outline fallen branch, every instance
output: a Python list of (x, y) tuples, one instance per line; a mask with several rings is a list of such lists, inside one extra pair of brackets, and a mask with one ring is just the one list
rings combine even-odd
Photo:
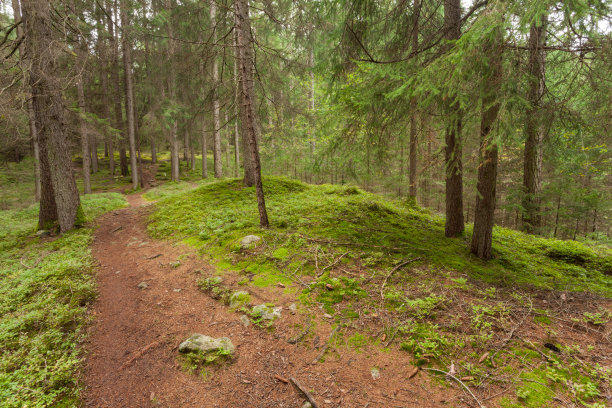
[(334, 261), (330, 264), (322, 269), (317, 275), (317, 278), (323, 275), (326, 270), (334, 267), (344, 256), (348, 254), (348, 252), (346, 252), (341, 255)]
[(417, 257), (418, 258), (413, 258), (402, 262), (397, 265), (388, 273), (383, 282), (381, 286), (380, 293), (381, 299), (384, 299), (384, 288), (390, 276), (395, 272), (401, 268), (415, 261), (421, 259)]
[(483, 404), (480, 401), (474, 394), (469, 387), (458, 378), (450, 373), (445, 371), (433, 368), (423, 368), (423, 369), (428, 371), (437, 372), (445, 375), (445, 376), (454, 380), (464, 387), (476, 402), (479, 407), (481, 408), (485, 408)]
[(149, 351), (163, 342), (161, 341), (156, 341), (146, 346), (129, 359), (120, 367), (120, 371), (124, 369), (130, 365), (136, 360), (141, 357)]
[(514, 335), (515, 331), (523, 324), (525, 320), (531, 313), (533, 309), (533, 304), (531, 300), (530, 298), (530, 306), (529, 310), (523, 317), (518, 324), (513, 327), (510, 331), (508, 335), (496, 349), (500, 350), (507, 345), (507, 343), (511, 340)]
[(404, 251), (410, 247), (391, 247), (371, 244), (367, 244), (352, 242), (338, 242), (330, 240), (312, 238), (301, 234), (297, 234), (301, 237), (305, 239), (313, 242), (322, 243), (339, 246), (356, 247), (376, 248), (385, 249), (392, 251), (399, 252)]
[(284, 378), (277, 374), (276, 375), (275, 373), (274, 378), (277, 380), (286, 384), (290, 383), (289, 382), (288, 380)]
[(149, 260), (157, 258), (161, 256), (162, 256), (161, 252), (160, 254), (158, 254), (146, 257), (143, 259)]
[(310, 330), (312, 325), (312, 321), (309, 321), (307, 326), (305, 330), (304, 330), (296, 336), (289, 339), (286, 341), (290, 344), (295, 344), (299, 342), (308, 334)]
[(118, 231), (123, 229), (123, 226), (120, 226), (116, 228), (111, 231), (111, 233), (114, 233)]
[(326, 352), (329, 347), (331, 341), (340, 328), (340, 325), (337, 325), (331, 333), (327, 341), (319, 354), (313, 361), (311, 364), (315, 364), (319, 362)]
[(318, 404), (314, 401), (314, 399), (307, 389), (302, 386), (294, 377), (290, 377), (290, 381), (298, 391), (300, 391), (306, 398), (309, 401), (313, 408), (318, 408)]

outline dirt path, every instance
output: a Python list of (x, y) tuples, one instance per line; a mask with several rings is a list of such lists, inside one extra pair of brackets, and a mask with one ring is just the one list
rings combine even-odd
[[(455, 398), (467, 398), (432, 382), (422, 373), (410, 380), (406, 378), (412, 368), (407, 357), (399, 358), (401, 351), (383, 352), (373, 345), (357, 351), (346, 347), (333, 350), (323, 363), (311, 364), (320, 351), (321, 339), (326, 339), (331, 329), (329, 324), (317, 324), (315, 333), (296, 345), (289, 344), (286, 339), (300, 332), (298, 325), (305, 319), (299, 313), (292, 315), (286, 307), (290, 301), (280, 288), (262, 289), (248, 287), (256, 302), (274, 301), (276, 305), (285, 306), (282, 318), (274, 331), (242, 326), (239, 315), (199, 290), (196, 285), (196, 277), (214, 272), (192, 249), (171, 243), (151, 240), (146, 233), (145, 224), (147, 209), (139, 195), (130, 195), (130, 207), (107, 214), (100, 219), (93, 246), (93, 253), (99, 264), (98, 274), (99, 296), (92, 311), (94, 319), (86, 345), (87, 358), (84, 373), (84, 402), (87, 407), (300, 407), (305, 400), (292, 386), (275, 379), (275, 374), (284, 378), (295, 377), (313, 394), (320, 407), (435, 407), (461, 402)], [(216, 337), (229, 336), (237, 348), (237, 357), (232, 364), (209, 369), (206, 378), (186, 371), (179, 362), (177, 349), (179, 342), (196, 332)], [(376, 380), (372, 378), (371, 370), (376, 366), (382, 376)], [(143, 281), (148, 286), (143, 289), (137, 286)], [(170, 266), (180, 258), (180, 266)]]

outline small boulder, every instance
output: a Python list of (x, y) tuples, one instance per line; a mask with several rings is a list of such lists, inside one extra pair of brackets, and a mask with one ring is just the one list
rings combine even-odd
[(240, 320), (242, 324), (244, 327), (248, 327), (250, 324), (251, 323), (249, 319), (246, 315), (241, 315), (240, 318)]
[(38, 230), (35, 235), (41, 238), (44, 237), (48, 236), (50, 235), (50, 231), (46, 230)]
[(264, 304), (259, 304), (261, 305), (254, 306), (251, 313), (255, 317), (257, 317), (263, 320), (271, 322), (281, 317), (281, 313), (282, 307), (275, 307)]
[(147, 283), (143, 281), (144, 282), (141, 282), (136, 286), (141, 289), (144, 289), (148, 288), (148, 284)]
[(302, 406), (301, 408), (312, 408), (312, 404), (308, 401), (305, 401)]
[(204, 357), (225, 355), (231, 357), (236, 349), (230, 339), (226, 337), (216, 338), (197, 333), (196, 333), (180, 344), (178, 350), (182, 353), (200, 353), (204, 355)]
[(249, 235), (247, 236), (246, 236), (241, 240), (240, 245), (241, 249), (247, 249), (253, 246), (259, 241), (261, 240), (261, 237), (254, 235)]
[(378, 368), (373, 368), (370, 370), (373, 380), (378, 380), (380, 377), (380, 372)]
[(230, 297), (229, 304), (230, 308), (235, 309), (239, 308), (239, 307), (248, 305), (250, 301), (250, 295), (248, 292), (244, 291), (238, 291), (233, 293), (232, 293)]

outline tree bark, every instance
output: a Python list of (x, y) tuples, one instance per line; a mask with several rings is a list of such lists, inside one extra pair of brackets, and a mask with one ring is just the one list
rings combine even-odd
[[(176, 100), (176, 72), (174, 66), (174, 60), (176, 44), (174, 37), (173, 22), (171, 17), (169, 17), (167, 22), (168, 44), (168, 59), (169, 73), (168, 92), (170, 101), (175, 102)], [(176, 118), (171, 118), (172, 122), (170, 128), (171, 167), (171, 177), (172, 181), (179, 181), (180, 175), (179, 151), (180, 149), (178, 135), (178, 124)], [(173, 0), (165, 0), (165, 6), (166, 10), (171, 11), (173, 8)]]
[[(212, 68), (213, 88), (212, 92), (213, 112), (213, 147), (214, 169), (214, 174), (215, 178), (222, 178), (222, 155), (220, 126), (220, 105), (217, 94), (217, 90), (219, 83), (219, 74), (217, 54), (215, 50), (213, 53)], [(216, 16), (216, 6), (215, 1), (210, 1), (210, 17), (212, 28), (212, 43), (215, 44), (217, 39), (216, 30), (217, 21)]]
[(121, 24), (123, 29), (122, 38), (122, 44), (124, 68), (125, 88), (125, 105), (127, 124), (127, 129), (130, 152), (130, 166), (132, 183), (132, 187), (135, 191), (139, 186), (138, 169), (136, 145), (134, 102), (133, 76), (132, 71), (131, 50), (131, 46), (129, 38), (129, 32), (130, 22), (128, 16), (127, 4), (125, 0), (121, 0), (120, 6)]
[(234, 56), (233, 69), (235, 85), (234, 89), (235, 105), (234, 111), (235, 115), (234, 126), (234, 156), (235, 162), (234, 173), (234, 177), (239, 177), (240, 159), (240, 150), (239, 143), (240, 139), (239, 126), (239, 88), (238, 65), (237, 60), (238, 56), (237, 45), (237, 34), (238, 33), (234, 32), (233, 41), (234, 39), (234, 47), (236, 50)]
[[(38, 133), (41, 146), (41, 182), (51, 184), (42, 189), (39, 218), (39, 226), (45, 229), (51, 222), (58, 221), (62, 233), (83, 222), (83, 216), (78, 192), (72, 168), (72, 163), (67, 144), (67, 138), (61, 85), (56, 76), (58, 66), (56, 60), (60, 52), (53, 44), (57, 43), (53, 35), (49, 2), (45, 0), (33, 0), (22, 3), (26, 52), (30, 56), (31, 62), (29, 81), (32, 88), (33, 105)], [(53, 200), (49, 195), (51, 188)]]
[(481, 140), (480, 149), (481, 158), (478, 170), (477, 192), (471, 248), (472, 253), (482, 259), (490, 259), (492, 255), (492, 232), (494, 224), (494, 216), (496, 201), (496, 183), (498, 160), (498, 146), (492, 135), (492, 128), (496, 121), (500, 106), (498, 99), (498, 94), (500, 90), (502, 73), (501, 58), (503, 50), (503, 36), (500, 29), (497, 36), (484, 44), (485, 54), (488, 59), (488, 72), (483, 73), (482, 98), (482, 110), (480, 136)]
[[(462, 234), (464, 230), (463, 201), (462, 158), (462, 144), (461, 140), (462, 118), (462, 113), (460, 107), (457, 102), (451, 102), (448, 107), (450, 123), (446, 131), (445, 140), (446, 144), (445, 151), (445, 164), (446, 168), (445, 187), (446, 212), (445, 233), (446, 237), (456, 237)], [(461, 0), (444, 0), (444, 26), (447, 40), (456, 40), (460, 38), (461, 34)]]
[[(114, 29), (114, 23), (109, 14), (107, 25), (111, 50), (111, 81), (113, 82), (114, 100), (115, 128), (122, 133), (121, 139), (118, 144), (120, 160), (120, 172), (122, 176), (126, 176), (128, 173), (128, 169), (124, 138), (125, 132), (123, 120), (121, 96), (121, 91), (119, 75), (118, 42)], [(112, 13), (116, 15), (116, 4), (111, 7)]]
[(269, 224), (264, 195), (261, 176), (261, 171), (258, 148), (256, 130), (257, 129), (254, 103), (253, 72), (252, 41), (249, 14), (249, 4), (248, 0), (235, 0), (236, 14), (237, 48), (239, 56), (241, 114), (243, 127), (243, 136), (247, 141), (252, 164), (260, 218), (260, 226), (263, 228), (268, 228)]
[(546, 26), (547, 18), (544, 14), (540, 26), (534, 21), (531, 26), (529, 40), (529, 59), (528, 64), (529, 88), (527, 98), (531, 106), (526, 115), (526, 124), (525, 129), (526, 137), (524, 153), (523, 185), (524, 193), (522, 205), (523, 209), (522, 225), (525, 232), (532, 233), (537, 233), (541, 226), (541, 219), (540, 208), (541, 200), (542, 142), (543, 137), (542, 124), (543, 120), (542, 115), (541, 100), (545, 91), (545, 53), (543, 49), (546, 39)]
[[(412, 97), (410, 103), (410, 140), (409, 144), (410, 148), (409, 153), (409, 197), (416, 203), (417, 189), (417, 149), (418, 145), (417, 124), (417, 101), (415, 97)], [(411, 41), (412, 45), (412, 51), (415, 52), (418, 50), (419, 21), (420, 11), (420, 0), (414, 0), (413, 4), (414, 12)]]
[[(91, 182), (90, 180), (91, 168), (89, 142), (89, 137), (85, 120), (83, 116), (85, 113), (85, 98), (84, 96), (82, 72), (76, 83), (77, 89), (77, 95), (79, 112), (79, 116), (81, 147), (83, 159), (82, 164), (84, 194), (91, 194)], [(80, 52), (79, 59), (85, 59), (86, 53)]]

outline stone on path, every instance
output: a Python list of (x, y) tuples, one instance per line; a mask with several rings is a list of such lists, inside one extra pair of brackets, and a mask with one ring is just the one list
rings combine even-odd
[(230, 339), (226, 337), (216, 338), (201, 334), (195, 333), (179, 345), (179, 352), (184, 353), (188, 353), (192, 352), (197, 353), (202, 353), (205, 355), (221, 353), (228, 353), (231, 357), (236, 349)]

